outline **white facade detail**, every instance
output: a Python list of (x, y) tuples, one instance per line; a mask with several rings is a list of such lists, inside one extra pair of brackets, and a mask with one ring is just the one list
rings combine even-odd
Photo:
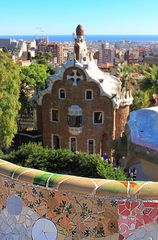
[[(77, 68), (81, 70), (85, 73), (87, 81), (90, 82), (94, 82), (99, 86), (100, 90), (100, 95), (102, 96), (106, 96), (112, 100), (113, 105), (114, 109), (118, 109), (120, 106), (124, 106), (131, 105), (133, 101), (133, 98), (130, 91), (126, 91), (126, 90), (121, 88), (122, 83), (121, 82), (118, 78), (108, 73), (102, 72), (98, 67), (94, 59), (93, 58), (92, 54), (87, 51), (86, 43), (83, 35), (77, 35), (75, 39), (75, 46), (77, 47), (78, 55), (78, 61), (76, 58), (77, 52), (75, 53), (74, 51), (74, 59), (68, 59), (65, 63), (60, 66), (55, 74), (51, 76), (46, 80), (47, 84), (48, 87), (44, 90), (38, 93), (37, 99), (37, 103), (42, 106), (42, 100), (43, 96), (47, 93), (51, 93), (52, 87), (54, 83), (58, 80), (63, 80), (64, 71), (71, 67), (73, 67)], [(67, 81), (73, 80), (73, 86), (77, 86), (77, 79), (83, 80), (83, 76), (77, 76), (76, 72), (75, 71), (73, 76), (67, 76)]]

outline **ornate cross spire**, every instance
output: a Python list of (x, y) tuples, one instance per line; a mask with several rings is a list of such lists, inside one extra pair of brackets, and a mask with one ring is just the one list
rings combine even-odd
[(77, 70), (73, 69), (72, 72), (72, 74), (71, 75), (67, 75), (67, 80), (70, 80), (74, 83), (71, 85), (76, 86), (77, 86), (78, 81), (83, 80), (83, 76), (78, 73)]

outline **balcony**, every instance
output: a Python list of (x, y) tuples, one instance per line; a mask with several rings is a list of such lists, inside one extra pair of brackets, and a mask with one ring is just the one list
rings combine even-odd
[(69, 132), (73, 135), (77, 135), (81, 133), (82, 131), (82, 109), (77, 105), (71, 105), (68, 110), (68, 122)]

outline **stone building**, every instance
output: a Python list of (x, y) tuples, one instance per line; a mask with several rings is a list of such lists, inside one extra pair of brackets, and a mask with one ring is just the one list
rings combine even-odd
[(103, 151), (110, 155), (110, 149), (108, 145), (109, 140), (116, 138), (122, 134), (129, 112), (129, 107), (131, 104), (133, 99), (130, 92), (126, 89), (122, 88), (120, 80), (108, 73), (102, 72), (97, 66), (93, 58), (92, 54), (87, 51), (86, 43), (84, 37), (84, 31), (82, 25), (77, 25), (74, 48), (74, 58), (69, 60), (59, 68), (55, 74), (49, 77), (46, 81), (47, 86), (46, 89), (38, 93), (37, 100), (37, 114), (38, 130), (42, 133), (44, 146), (56, 148), (68, 148), (74, 151), (83, 151), (89, 153), (96, 153), (103, 154)]

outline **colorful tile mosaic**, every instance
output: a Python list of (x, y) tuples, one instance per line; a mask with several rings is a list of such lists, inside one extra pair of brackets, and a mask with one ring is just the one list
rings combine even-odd
[(111, 180), (81, 178), (73, 176), (46, 173), (38, 170), (30, 169), (26, 169), (4, 161), (0, 161), (0, 229), (0, 239), (23, 240), (51, 239), (64, 240), (121, 240), (126, 239), (131, 240), (150, 239), (154, 240), (158, 239), (157, 229), (158, 223), (158, 184), (150, 182), (122, 182)]
[[(110, 235), (118, 233), (118, 206), (117, 202), (113, 200), (101, 199), (96, 198), (92, 196), (70, 193), (59, 191), (23, 183), (19, 181), (14, 180), (1, 177), (0, 181), (5, 182), (3, 185), (4, 187), (4, 192), (8, 192), (8, 196), (6, 196), (4, 208), (8, 210), (8, 215), (14, 215), (19, 217), (22, 211), (21, 208), (27, 207), (32, 212), (34, 212), (40, 217), (48, 219), (57, 226), (57, 230), (59, 238), (56, 239), (68, 239), (68, 238), (76, 240), (81, 239), (101, 239), (110, 236)], [(10, 206), (15, 206), (15, 210), (16, 210), (16, 206), (20, 201), (19, 207), (17, 211), (10, 211)], [(34, 222), (31, 223), (33, 226)]]
[(119, 209), (119, 230), (120, 234), (126, 238), (135, 232), (135, 230), (140, 228), (142, 229), (144, 229), (140, 227), (147, 225), (147, 224), (156, 223), (158, 222), (158, 201), (154, 202), (148, 201), (129, 201), (125, 200), (127, 201), (120, 201), (118, 211)]

